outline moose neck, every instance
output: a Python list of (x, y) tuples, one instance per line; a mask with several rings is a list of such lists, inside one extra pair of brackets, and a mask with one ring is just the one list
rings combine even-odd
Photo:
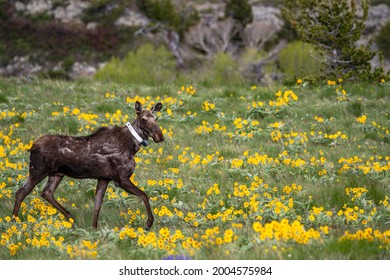
[(134, 135), (134, 132), (132, 132), (130, 126), (129, 129), (132, 134), (133, 134), (133, 138), (135, 139), (135, 143), (139, 146), (140, 145), (147, 146), (148, 144), (146, 140), (147, 140), (147, 138), (144, 133), (140, 127), (140, 122), (138, 118), (131, 124), (131, 126), (136, 133), (139, 135)]

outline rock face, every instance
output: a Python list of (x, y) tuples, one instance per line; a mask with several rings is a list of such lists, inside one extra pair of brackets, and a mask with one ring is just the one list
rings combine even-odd
[(21, 11), (31, 15), (33, 15), (37, 14), (51, 11), (52, 7), (52, 1), (50, 0), (34, 0), (30, 1), (26, 4), (22, 2), (18, 1), (15, 3), (15, 7), (17, 11)]
[(142, 14), (136, 11), (133, 11), (129, 9), (126, 9), (123, 15), (118, 18), (115, 22), (115, 25), (120, 26), (128, 26), (126, 27), (135, 26), (145, 26), (149, 24), (150, 20)]
[(81, 19), (82, 13), (88, 6), (89, 4), (86, 2), (84, 2), (76, 0), (70, 0), (66, 6), (60, 6), (56, 8), (53, 12), (54, 16), (54, 18), (60, 21), (65, 23), (74, 22), (81, 23)]
[(281, 11), (279, 8), (266, 6), (254, 6), (253, 8), (252, 6), (253, 20), (255, 22), (261, 22), (274, 27), (276, 30), (280, 30), (283, 27), (284, 23), (282, 19)]
[(3, 76), (18, 76), (22, 75), (33, 74), (39, 73), (42, 69), (43, 68), (41, 65), (31, 62), (29, 56), (16, 56), (10, 61), (6, 67), (2, 68), (0, 68), (0, 75)]
[(52, 0), (32, 0), (26, 4), (17, 0), (14, 5), (17, 12), (21, 12), (28, 15), (46, 14), (61, 22), (65, 23), (74, 22), (81, 23), (81, 18), (83, 10), (89, 6), (89, 1), (70, 0), (62, 1), (61, 5), (57, 4), (60, 2), (54, 2), (54, 4)]
[(72, 79), (81, 78), (90, 78), (95, 74), (97, 70), (95, 66), (90, 65), (86, 63), (81, 62), (77, 62), (73, 64), (71, 71), (69, 74), (69, 75)]
[(379, 33), (381, 29), (390, 19), (390, 7), (384, 4), (378, 4), (380, 5), (372, 6), (370, 7), (367, 20), (366, 22), (366, 26), (367, 30), (372, 31), (369, 33), (375, 33), (375, 34)]

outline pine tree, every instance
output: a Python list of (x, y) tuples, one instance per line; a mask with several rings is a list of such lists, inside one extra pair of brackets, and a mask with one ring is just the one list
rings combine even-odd
[[(372, 79), (371, 66), (370, 62), (377, 52), (370, 50), (371, 41), (366, 45), (357, 45), (357, 41), (361, 38), (362, 33), (365, 28), (365, 22), (368, 14), (369, 0), (361, 0), (361, 5), (362, 15), (358, 15), (356, 4), (356, 0), (285, 0), (285, 6), (283, 10), (283, 14), (297, 32), (301, 39), (316, 46), (321, 54), (321, 58), (325, 66), (325, 75), (329, 78)], [(375, 74), (380, 73), (376, 70)]]

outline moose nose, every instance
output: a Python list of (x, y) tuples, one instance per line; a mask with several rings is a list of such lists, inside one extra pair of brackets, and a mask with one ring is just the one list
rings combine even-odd
[(163, 134), (158, 134), (160, 135), (156, 135), (156, 137), (154, 139), (155, 142), (158, 143), (163, 142), (165, 140)]
[(162, 130), (157, 124), (152, 131), (153, 132), (149, 135), (153, 138), (154, 142), (159, 143), (164, 141), (165, 140), (164, 137)]

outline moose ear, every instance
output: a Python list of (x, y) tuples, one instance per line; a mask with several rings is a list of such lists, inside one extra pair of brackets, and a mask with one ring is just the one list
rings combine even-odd
[(136, 101), (135, 104), (135, 109), (137, 114), (139, 114), (142, 110), (142, 104), (138, 101)]
[(160, 103), (158, 103), (154, 105), (151, 110), (153, 112), (159, 112), (162, 108), (162, 104)]

